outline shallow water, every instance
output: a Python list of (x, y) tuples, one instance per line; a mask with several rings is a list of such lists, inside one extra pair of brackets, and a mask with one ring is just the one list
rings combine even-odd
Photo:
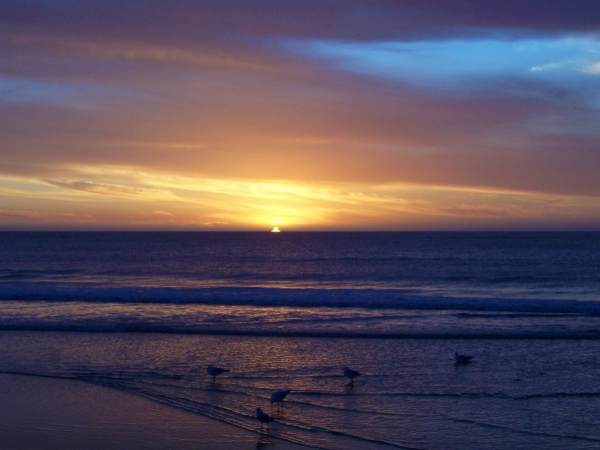
[(127, 392), (76, 380), (31, 376), (0, 374), (0, 447), (4, 450), (121, 450), (125, 449), (148, 450), (237, 450), (281, 448), (303, 450), (307, 447), (281, 442), (263, 433), (257, 437), (255, 433), (221, 423), (190, 412), (172, 408)]
[[(0, 355), (4, 372), (23, 373), (79, 379), (138, 394), (166, 404), (258, 432), (259, 424), (252, 414), (258, 406), (270, 413), (268, 398), (273, 391), (286, 387), (292, 388), (282, 410), (272, 410), (276, 421), (269, 429), (270, 435), (294, 442), (327, 449), (361, 448), (488, 449), (523, 448), (558, 448), (588, 449), (600, 446), (600, 340), (487, 340), (300, 338), (238, 336), (210, 336), (143, 333), (74, 333), (7, 331), (0, 333)], [(210, 362), (232, 369), (214, 383), (205, 371)], [(363, 373), (351, 387), (342, 376), (343, 366), (349, 366)], [(453, 354), (455, 350), (476, 356), (468, 365), (454, 365)]]

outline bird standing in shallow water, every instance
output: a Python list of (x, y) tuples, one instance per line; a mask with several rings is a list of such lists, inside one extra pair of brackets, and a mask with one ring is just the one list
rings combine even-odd
[(361, 375), (360, 372), (353, 370), (347, 367), (344, 367), (343, 372), (344, 376), (350, 379), (350, 384), (353, 384), (355, 378)]
[(212, 376), (213, 378), (213, 382), (216, 382), (216, 376), (217, 376), (225, 372), (229, 372), (231, 370), (217, 367), (212, 364), (208, 366), (207, 370), (208, 374)]
[(261, 408), (258, 408), (255, 410), (257, 419), (260, 421), (261, 425), (261, 430), (264, 423), (268, 424), (267, 425), (267, 430), (269, 426), (269, 423), (274, 421), (274, 419), (267, 414), (263, 412)]
[(272, 410), (273, 404), (274, 403), (278, 403), (282, 406), (280, 407), (283, 408), (283, 401), (292, 389), (285, 389), (283, 390), (279, 390), (273, 393), (270, 398), (271, 408)]
[(473, 358), (473, 356), (469, 356), (460, 354), (457, 352), (455, 352), (455, 359), (456, 363), (469, 363)]

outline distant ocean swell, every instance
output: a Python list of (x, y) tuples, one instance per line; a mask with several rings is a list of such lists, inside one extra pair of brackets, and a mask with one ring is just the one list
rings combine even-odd
[(29, 285), (0, 285), (0, 301), (20, 301), (118, 303), (171, 304), (190, 305), (235, 305), (277, 307), (295, 307), (316, 308), (321, 307), (438, 311), (445, 310), (466, 311), (461, 315), (465, 318), (478, 317), (478, 313), (487, 313), (496, 312), (522, 314), (571, 314), (593, 316), (600, 316), (600, 301), (586, 300), (563, 300), (540, 298), (496, 297), (433, 295), (426, 290), (408, 289), (314, 289), (247, 287), (169, 288), (117, 287), (100, 288), (84, 287), (58, 287), (54, 285), (37, 284)]

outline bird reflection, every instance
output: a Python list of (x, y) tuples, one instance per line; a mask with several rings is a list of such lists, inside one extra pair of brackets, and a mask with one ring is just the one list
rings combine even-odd
[(349, 394), (353, 392), (355, 389), (355, 385), (352, 383), (348, 383), (343, 386), (343, 391), (345, 394)]
[(256, 444), (256, 448), (257, 450), (262, 449), (268, 446), (269, 446), (269, 436), (268, 431), (266, 432), (260, 432), (260, 435), (258, 440)]
[(210, 381), (212, 382), (208, 382), (206, 388), (206, 392), (214, 392), (225, 393), (229, 391), (229, 388), (225, 386), (218, 382), (214, 382)]

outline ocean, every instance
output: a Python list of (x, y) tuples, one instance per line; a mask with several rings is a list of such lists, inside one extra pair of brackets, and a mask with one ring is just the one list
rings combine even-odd
[[(184, 233), (4, 233), (0, 233), (0, 372), (82, 380), (133, 393), (169, 405), (259, 433), (254, 411), (258, 406), (270, 414), (269, 393), (282, 388), (292, 389), (282, 409), (273, 408), (272, 437), (323, 449), (406, 448), (413, 449), (600, 448), (600, 233), (256, 233), (246, 232)], [(205, 370), (210, 363), (231, 369), (214, 383)], [(345, 365), (362, 373), (352, 385), (342, 375)], [(455, 365), (454, 351), (475, 356), (470, 364)]]

